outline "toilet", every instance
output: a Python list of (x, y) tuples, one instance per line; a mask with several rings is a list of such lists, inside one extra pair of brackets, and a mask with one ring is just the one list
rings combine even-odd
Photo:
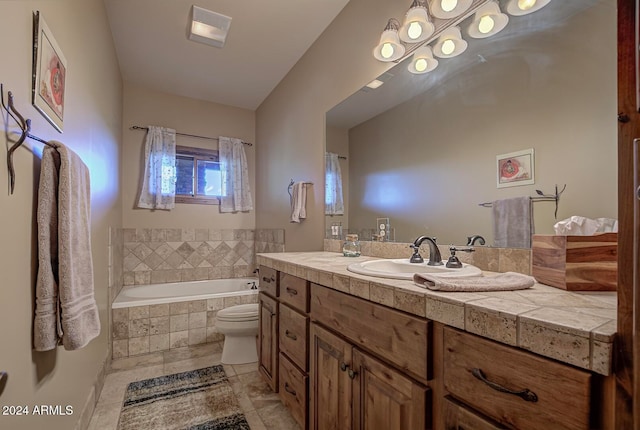
[(255, 304), (245, 304), (232, 306), (218, 311), (216, 316), (215, 327), (218, 332), (224, 334), (225, 338), (221, 360), (223, 364), (241, 364), (254, 362), (258, 361), (256, 341), (259, 325), (258, 320), (259, 306), (256, 302)]

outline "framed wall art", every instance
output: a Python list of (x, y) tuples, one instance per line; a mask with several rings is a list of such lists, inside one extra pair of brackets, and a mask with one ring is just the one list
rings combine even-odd
[(59, 46), (39, 11), (35, 11), (34, 16), (33, 67), (32, 94), (33, 98), (32, 102), (35, 108), (60, 132), (63, 130), (67, 68), (67, 62)]
[(524, 150), (500, 155), (496, 156), (497, 168), (497, 188), (535, 184), (534, 171), (534, 148)]

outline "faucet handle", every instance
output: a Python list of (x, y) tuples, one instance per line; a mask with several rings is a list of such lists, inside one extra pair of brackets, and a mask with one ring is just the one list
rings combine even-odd
[(449, 249), (452, 255), (455, 255), (455, 252), (475, 252), (475, 248), (471, 247), (463, 248), (458, 248), (454, 246), (451, 246)]
[(411, 257), (410, 258), (410, 263), (422, 263), (425, 261), (419, 253), (419, 251), (420, 247), (418, 245), (414, 244), (410, 244), (409, 247), (413, 249), (413, 253)]
[(449, 248), (451, 254), (446, 264), (446, 268), (462, 268), (463, 264), (458, 258), (455, 254), (457, 251), (464, 252), (475, 252), (475, 248), (456, 248), (454, 245)]

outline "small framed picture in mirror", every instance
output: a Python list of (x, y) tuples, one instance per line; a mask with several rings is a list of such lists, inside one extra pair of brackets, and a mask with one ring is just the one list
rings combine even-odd
[(499, 155), (496, 156), (497, 180), (497, 187), (499, 188), (526, 185), (530, 185), (535, 183), (534, 172), (534, 148)]

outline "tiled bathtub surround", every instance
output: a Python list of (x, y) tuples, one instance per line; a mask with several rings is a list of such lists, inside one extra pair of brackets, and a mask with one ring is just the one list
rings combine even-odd
[(257, 229), (255, 232), (255, 253), (262, 253), (285, 252), (284, 229)]
[(257, 291), (256, 294), (219, 298), (126, 308), (112, 309), (113, 335), (113, 355), (114, 359), (218, 341), (225, 339), (223, 335), (215, 331), (215, 316), (219, 310), (234, 305), (250, 303), (257, 303)]
[[(455, 254), (464, 263), (475, 265), (482, 270), (497, 272), (506, 272), (511, 271), (531, 275), (531, 249), (495, 248), (483, 246), (475, 246), (475, 251), (470, 253), (460, 252)], [(382, 258), (409, 258), (413, 252), (409, 247), (410, 243), (365, 241), (361, 241), (361, 255)], [(324, 239), (324, 251), (333, 252), (342, 252), (343, 240)], [(449, 245), (438, 245), (443, 260), (447, 260), (450, 254)], [(421, 246), (420, 253), (426, 260), (430, 254), (426, 245)]]
[(195, 228), (193, 229), (123, 229), (124, 243), (124, 285), (141, 285), (174, 282), (242, 277), (249, 276), (255, 268), (254, 229), (217, 229)]

